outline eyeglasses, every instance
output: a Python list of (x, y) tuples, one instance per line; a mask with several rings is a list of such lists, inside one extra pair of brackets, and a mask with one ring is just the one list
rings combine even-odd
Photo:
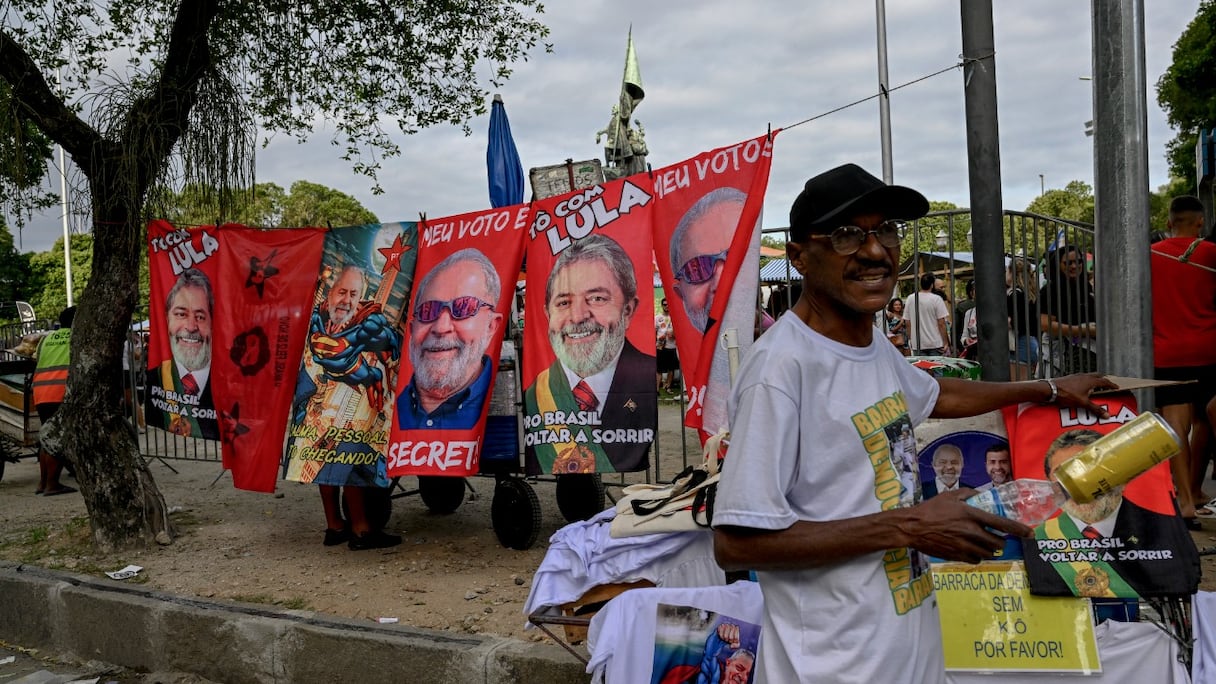
[(493, 309), (493, 305), (472, 296), (461, 296), (448, 301), (436, 300), (429, 300), (418, 304), (414, 311), (415, 319), (422, 323), (432, 323), (440, 317), (443, 311), (447, 309), (452, 319), (458, 321), (467, 319), (477, 314), (481, 308), (486, 307)]
[(874, 234), (882, 246), (889, 248), (898, 247), (906, 229), (906, 223), (902, 221), (890, 220), (881, 223), (873, 230), (866, 231), (859, 227), (851, 225), (840, 226), (827, 235), (807, 235), (811, 239), (830, 239), (833, 248), (837, 253), (847, 256), (857, 252), (870, 234)]
[(1060, 262), (1064, 266), (1078, 266), (1083, 264), (1083, 261), (1080, 259), (1065, 259)]
[(700, 255), (688, 260), (675, 274), (675, 279), (694, 285), (706, 282), (712, 278), (717, 264), (726, 260), (728, 250), (723, 250), (715, 254)]

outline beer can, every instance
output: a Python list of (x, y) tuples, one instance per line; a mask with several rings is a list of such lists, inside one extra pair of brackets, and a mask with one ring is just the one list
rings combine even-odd
[(1073, 500), (1082, 503), (1087, 503), (1136, 477), (1155, 465), (1180, 453), (1180, 440), (1168, 423), (1154, 412), (1144, 412), (1119, 428), (1102, 437), (1062, 464), (1054, 471), (1054, 477)]

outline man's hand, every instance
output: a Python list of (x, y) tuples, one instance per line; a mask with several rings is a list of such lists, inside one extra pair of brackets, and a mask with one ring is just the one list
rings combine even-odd
[(740, 630), (739, 625), (724, 622), (719, 624), (717, 631), (717, 637), (732, 649), (737, 649), (741, 646)]
[(993, 530), (1023, 537), (1031, 537), (1032, 529), (1016, 521), (993, 515), (965, 503), (965, 499), (975, 494), (974, 490), (962, 488), (942, 493), (908, 510), (914, 517), (903, 531), (908, 537), (910, 546), (934, 557), (950, 560), (977, 563), (991, 558), (994, 552), (1002, 548), (1005, 539)]
[(1062, 405), (1085, 408), (1096, 415), (1102, 417), (1107, 417), (1108, 413), (1104, 408), (1093, 403), (1091, 396), (1095, 391), (1107, 389), (1117, 389), (1117, 385), (1098, 373), (1086, 373), (1065, 376), (1053, 379), (1058, 391), (1056, 402)]

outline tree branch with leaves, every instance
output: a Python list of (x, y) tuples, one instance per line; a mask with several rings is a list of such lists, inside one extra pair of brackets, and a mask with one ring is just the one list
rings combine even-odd
[[(108, 549), (172, 540), (173, 530), (160, 494), (120, 411), (122, 346), (136, 301), (145, 225), (160, 205), (156, 200), (194, 186), (221, 215), (249, 204), (241, 195), (252, 193), (255, 139), (276, 134), (307, 138), (318, 121), (328, 122), (353, 171), (368, 176), (375, 191), (380, 159), (401, 153), (384, 124), (392, 121), (405, 136), (432, 125), (467, 125), (470, 118), (487, 110), (484, 80), (495, 86), (511, 75), (511, 65), (541, 45), (549, 30), (536, 18), (544, 9), (537, 0), (495, 0), (484, 2), (349, 0), (341, 3), (245, 2), (234, 0), (58, 0), (50, 7), (42, 0), (8, 0), (0, 8), (0, 82), (7, 86), (11, 108), (48, 140), (61, 144), (84, 175), (91, 207), (94, 242), (92, 269), (73, 330), (72, 360), (66, 401), (45, 432), (48, 444), (75, 464), (97, 544)], [(0, 127), (0, 150), (11, 144), (12, 132)]]

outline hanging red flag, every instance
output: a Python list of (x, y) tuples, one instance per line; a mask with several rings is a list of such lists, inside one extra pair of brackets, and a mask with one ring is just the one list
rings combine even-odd
[(727, 425), (725, 405), (731, 387), (727, 343), (737, 342), (740, 357), (751, 344), (756, 321), (761, 213), (771, 165), (772, 139), (778, 132), (716, 149), (654, 172), (654, 188), (657, 196), (653, 211), (655, 253), (675, 331), (680, 366), (688, 402), (684, 423), (699, 430), (702, 440)]
[(231, 470), (235, 488), (272, 493), (276, 484), (282, 444), (308, 322), (307, 315), (325, 235), (324, 229), (260, 230), (230, 224), (224, 227), (220, 256), (219, 282), (224, 295), (215, 313), (217, 352), (213, 358), (215, 401), (225, 468)]
[[(1057, 515), (1036, 528), (1034, 537), (1022, 539), (1022, 549), (1031, 591), (1038, 595), (1119, 598), (1190, 595), (1196, 592), (1200, 575), (1198, 552), (1177, 510), (1169, 464), (1163, 461), (1124, 485), (1119, 485), (1090, 502), (1065, 501)], [(1129, 392), (1093, 398), (1109, 415), (1104, 419), (1084, 409), (1053, 405), (1024, 404), (1004, 410), (1013, 458), (1013, 476), (1020, 479), (1046, 479), (1049, 473), (1094, 442), (1134, 419), (1138, 413), (1135, 397)]]
[(642, 174), (536, 201), (528, 249), (524, 367), (525, 403), (524, 420), (527, 472), (563, 474), (645, 470), (657, 423), (651, 212), (654, 199), (648, 175)]
[(531, 211), (529, 205), (512, 206), (423, 221), (419, 226), (419, 246), (412, 298), (403, 318), (404, 347), (396, 386), (395, 417), (386, 456), (388, 476), (413, 475), (469, 476), (479, 471), (488, 407), (497, 372), (503, 337), (507, 329)]
[(176, 227), (166, 221), (154, 220), (148, 226), (147, 234), (150, 276), (149, 331), (146, 404), (146, 421), (149, 426), (162, 428), (176, 435), (204, 439), (219, 439), (220, 435), (214, 406), (212, 370), (216, 281), (219, 274), (220, 230), (215, 226)]

